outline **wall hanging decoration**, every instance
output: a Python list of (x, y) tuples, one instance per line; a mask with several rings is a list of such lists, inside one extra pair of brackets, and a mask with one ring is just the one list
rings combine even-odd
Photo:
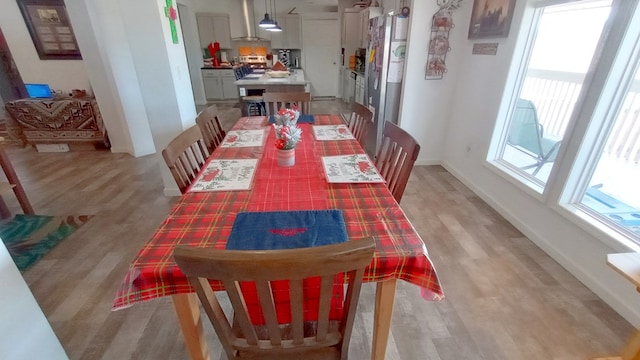
[(514, 10), (516, 0), (474, 0), (468, 38), (471, 39), (493, 37), (507, 37), (509, 32)]
[(35, 46), (37, 52), (41, 60), (59, 59), (81, 59), (80, 51), (63, 0), (18, 0), (17, 2)]
[(426, 66), (425, 79), (427, 80), (442, 79), (447, 70), (445, 61), (446, 55), (451, 49), (449, 45), (449, 32), (454, 26), (452, 19), (452, 12), (460, 7), (462, 0), (437, 0), (437, 4), (440, 9), (433, 15), (432, 20), (430, 41), (428, 51), (428, 57)]
[(169, 18), (169, 21), (172, 39), (173, 44), (178, 44), (179, 41), (178, 38), (177, 30), (175, 22), (177, 18), (177, 12), (175, 8), (173, 7), (172, 0), (166, 0), (166, 7), (164, 8), (165, 14), (165, 16)]

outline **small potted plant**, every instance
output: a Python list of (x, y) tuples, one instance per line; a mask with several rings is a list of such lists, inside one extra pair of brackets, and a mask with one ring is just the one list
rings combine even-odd
[(295, 148), (301, 140), (302, 131), (297, 125), (297, 121), (300, 113), (297, 107), (294, 106), (290, 109), (281, 109), (278, 114), (274, 115), (275, 121), (273, 125), (274, 127), (276, 138), (275, 144), (277, 161), (279, 166), (287, 167), (295, 165)]

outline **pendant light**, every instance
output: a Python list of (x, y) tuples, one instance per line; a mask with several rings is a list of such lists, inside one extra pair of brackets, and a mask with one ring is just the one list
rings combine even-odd
[(262, 19), (259, 23), (259, 27), (267, 29), (267, 30), (276, 26), (276, 25), (273, 20), (271, 20), (267, 11), (267, 1), (265, 0), (265, 12), (264, 19)]
[(273, 0), (273, 13), (272, 11), (274, 18), (274, 26), (266, 29), (267, 30), (273, 32), (281, 32), (284, 30), (278, 25), (277, 21), (277, 17), (276, 12), (277, 12), (275, 4), (275, 0)]

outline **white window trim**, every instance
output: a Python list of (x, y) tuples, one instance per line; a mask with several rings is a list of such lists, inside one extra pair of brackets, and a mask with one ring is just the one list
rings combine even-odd
[[(607, 130), (607, 135), (613, 125), (609, 117), (613, 116), (619, 107), (612, 103), (610, 107), (597, 109), (595, 104), (586, 107), (597, 110), (585, 112), (583, 107), (580, 114), (573, 114), (560, 152), (545, 186), (532, 181), (519, 169), (502, 159), (507, 137), (509, 123), (504, 119), (510, 119), (512, 104), (516, 98), (513, 94), (513, 89), (522, 82), (526, 69), (521, 62), (512, 64), (512, 74), (505, 83), (505, 94), (497, 117), (500, 121), (496, 125), (488, 151), (485, 166), (498, 175), (542, 203), (548, 204), (551, 209), (613, 249), (620, 251), (640, 251), (640, 244), (631, 240), (629, 231), (587, 208), (579, 203), (583, 196), (597, 164), (599, 151), (606, 143), (606, 137), (601, 133)], [(623, 98), (618, 94), (624, 72), (611, 66), (613, 62), (613, 56), (607, 52), (612, 46), (617, 47), (624, 33), (636, 34), (627, 36), (627, 42), (640, 37), (640, 10), (636, 10), (638, 1), (612, 0), (612, 11), (617, 12), (610, 18), (603, 31), (609, 37), (604, 49), (596, 49), (594, 56), (601, 56), (598, 67), (609, 74), (591, 74), (588, 94), (581, 94), (582, 102), (589, 101), (600, 102), (602, 93), (610, 89), (617, 89), (614, 95), (608, 95), (609, 100), (616, 95), (616, 102), (622, 102)], [(530, 2), (524, 12), (522, 24), (530, 20), (532, 25), (540, 15), (543, 7), (584, 1), (558, 0), (543, 0), (536, 2)], [(535, 36), (535, 27), (530, 26), (530, 30), (521, 34), (516, 44), (514, 54), (529, 55)], [(627, 56), (630, 62), (636, 59), (632, 54), (640, 53), (640, 41), (625, 55), (622, 50), (617, 52), (619, 57)], [(592, 117), (604, 119), (608, 120), (602, 120), (600, 126), (587, 126)], [(625, 91), (633, 80), (633, 75), (626, 77)], [(589, 114), (590, 119), (578, 121), (585, 113)], [(593, 82), (601, 82), (607, 86), (594, 86)], [(625, 71), (630, 72), (629, 65), (625, 64)], [(503, 104), (509, 98), (509, 105)]]
[[(617, 251), (640, 251), (640, 243), (633, 241), (638, 237), (626, 229), (580, 203), (597, 166), (601, 152), (605, 145), (626, 94), (632, 83), (640, 58), (640, 12), (637, 1), (614, 1), (611, 10), (615, 12), (605, 27), (608, 38), (600, 52), (601, 57), (594, 72), (586, 94), (582, 95), (581, 109), (576, 126), (572, 134), (574, 138), (579, 136), (581, 141), (571, 141), (566, 152), (572, 154), (574, 159), (573, 163), (562, 166), (560, 178), (567, 177), (564, 186), (557, 184), (558, 191), (558, 201), (551, 204), (553, 209), (567, 219)], [(598, 119), (598, 123), (589, 124)]]

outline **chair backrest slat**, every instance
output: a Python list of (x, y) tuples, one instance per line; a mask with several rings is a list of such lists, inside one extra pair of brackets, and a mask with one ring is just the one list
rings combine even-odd
[[(221, 306), (209, 285), (208, 280), (206, 279), (194, 277), (189, 277), (190, 283), (194, 286), (199, 297), (208, 299), (209, 301), (201, 302), (207, 316), (211, 319), (216, 319), (215, 321), (211, 320), (214, 327), (216, 332), (222, 337), (227, 338), (232, 338), (233, 336), (231, 327)], [(222, 345), (226, 352), (233, 351), (233, 349), (229, 343), (222, 342)]]
[(303, 292), (303, 280), (290, 280), (289, 287), (290, 285), (290, 298), (292, 317), (292, 325), (293, 345), (302, 345), (304, 341), (304, 330), (303, 315), (304, 311)]
[(280, 345), (282, 340), (277, 319), (274, 299), (269, 282), (263, 281), (257, 281), (256, 286), (260, 303), (267, 327), (270, 340), (272, 345)]
[[(229, 358), (234, 359), (239, 351), (254, 355), (267, 353), (282, 354), (298, 351), (301, 359), (305, 353), (325, 347), (333, 347), (347, 357), (349, 340), (345, 335), (350, 336), (362, 282), (365, 267), (370, 264), (376, 244), (371, 237), (332, 245), (288, 250), (246, 251), (234, 251), (184, 246), (178, 246), (174, 251), (174, 257), (181, 270), (195, 288), (209, 318), (214, 324), (217, 333)], [(304, 300), (303, 279), (321, 277), (316, 327), (309, 329), (312, 323), (305, 323), (303, 314)], [(272, 281), (289, 280), (289, 303), (291, 307), (291, 324), (277, 324)], [(242, 292), (241, 281), (255, 282), (260, 306), (267, 325), (253, 325)], [(349, 273), (346, 301), (342, 304), (344, 313), (339, 320), (330, 320), (334, 282), (337, 274)], [(206, 279), (220, 280), (224, 284), (234, 311), (233, 328), (229, 328), (230, 321), (226, 318), (221, 320), (219, 315), (223, 313)], [(268, 330), (268, 338), (259, 335), (256, 328)], [(334, 285), (342, 290), (342, 283)]]
[(281, 108), (290, 108), (294, 104), (298, 106), (301, 114), (310, 114), (310, 108), (311, 94), (307, 92), (265, 92), (263, 95), (263, 100), (265, 104), (266, 114), (271, 115), (276, 114)]
[[(230, 301), (234, 309), (243, 309), (240, 311), (235, 310), (237, 312), (234, 316), (234, 322), (237, 322), (244, 337), (250, 346), (251, 345), (257, 346), (258, 342), (258, 337), (254, 328), (251, 323), (248, 313), (246, 305), (242, 296), (239, 283), (228, 278), (226, 279), (222, 279)], [(203, 302), (202, 298), (199, 299)]]
[(201, 131), (196, 124), (181, 133), (172, 140), (162, 152), (163, 157), (181, 192), (184, 193), (189, 186), (194, 181), (197, 174), (205, 164), (206, 160), (210, 154), (204, 142)]
[(352, 112), (348, 124), (349, 129), (360, 144), (364, 147), (366, 140), (367, 135), (373, 126), (373, 112), (367, 107), (359, 103), (353, 102), (351, 106), (351, 110)]
[(375, 158), (375, 165), (381, 175), (385, 178), (387, 186), (399, 204), (409, 179), (411, 172), (420, 150), (420, 146), (414, 138), (407, 132), (393, 123), (387, 121), (384, 126), (382, 143)]
[(318, 319), (316, 339), (320, 342), (324, 342), (326, 340), (329, 330), (329, 317), (331, 306), (331, 299), (333, 284), (334, 276), (329, 275), (321, 277), (320, 298), (318, 312)]
[(204, 140), (210, 153), (212, 153), (222, 142), (226, 134), (226, 133), (221, 124), (219, 112), (216, 105), (211, 105), (200, 112), (196, 118), (196, 122), (202, 132)]

